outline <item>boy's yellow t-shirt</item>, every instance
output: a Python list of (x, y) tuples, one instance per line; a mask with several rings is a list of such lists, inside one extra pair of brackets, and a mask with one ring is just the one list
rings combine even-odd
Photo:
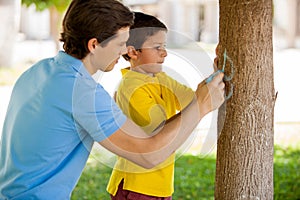
[[(168, 76), (163, 72), (157, 74), (153, 77), (126, 69), (122, 69), (123, 77), (118, 89), (116, 99), (117, 103), (126, 115), (145, 130), (149, 134), (165, 121), (187, 106), (191, 102), (194, 97), (194, 91), (190, 88), (180, 83)], [(175, 154), (173, 154), (165, 161), (153, 169), (145, 169), (123, 158), (119, 157), (115, 165), (107, 187), (107, 190), (110, 194), (115, 195), (118, 189), (120, 182), (124, 179), (123, 189), (148, 195), (160, 197), (166, 197), (171, 196), (174, 191), (173, 183), (174, 181), (174, 166)]]

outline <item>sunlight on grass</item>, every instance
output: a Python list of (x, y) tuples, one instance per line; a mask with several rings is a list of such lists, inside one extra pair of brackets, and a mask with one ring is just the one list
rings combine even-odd
[(13, 85), (17, 79), (21, 74), (24, 71), (14, 69), (6, 68), (0, 68), (0, 86), (7, 85)]
[[(189, 155), (185, 155), (176, 160), (175, 168), (175, 178), (174, 182), (175, 190), (173, 197), (174, 200), (207, 200), (214, 199), (214, 190), (215, 168), (216, 158), (213, 154), (204, 158), (200, 158), (197, 156)], [(274, 200), (286, 199), (293, 200), (298, 200), (300, 196), (300, 168), (299, 170), (300, 162), (300, 148), (285, 147), (275, 146), (274, 161)], [(83, 172), (82, 176), (77, 185), (72, 195), (72, 200), (81, 199), (98, 199), (103, 200), (110, 199), (108, 194), (106, 191), (106, 186), (110, 176), (111, 168), (104, 165), (90, 157), (89, 161)]]
[(22, 73), (27, 70), (32, 63), (33, 62), (27, 62), (29, 63), (25, 63), (21, 64), (15, 66), (17, 67), (7, 68), (9, 67), (0, 67), (0, 86), (2, 86), (13, 85)]

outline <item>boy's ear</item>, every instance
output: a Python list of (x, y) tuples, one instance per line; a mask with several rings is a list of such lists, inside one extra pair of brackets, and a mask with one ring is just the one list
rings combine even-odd
[(134, 46), (127, 46), (127, 54), (130, 58), (131, 59), (136, 60), (137, 59), (137, 55), (138, 53), (136, 49), (135, 50)]

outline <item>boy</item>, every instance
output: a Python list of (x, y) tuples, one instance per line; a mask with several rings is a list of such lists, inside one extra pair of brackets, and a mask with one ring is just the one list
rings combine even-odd
[[(133, 22), (133, 15), (131, 11), (117, 0), (73, 0), (68, 8), (63, 20), (63, 31), (61, 35), (64, 51), (60, 51), (55, 57), (42, 60), (23, 73), (14, 86), (5, 119), (0, 144), (0, 199), (69, 199), (85, 165), (94, 141), (112, 152), (144, 167), (151, 168), (163, 161), (185, 141), (199, 121), (209, 112), (219, 107), (223, 102), (224, 87), (221, 75), (208, 84), (199, 84), (197, 95), (192, 103), (173, 121), (165, 126), (159, 133), (150, 138), (139, 140), (145, 133), (124, 115), (101, 85), (95, 82), (91, 75), (98, 70), (105, 71), (112, 70), (119, 57), (127, 52), (126, 43), (129, 36), (129, 28)], [(179, 126), (181, 121), (190, 124), (186, 127)], [(150, 148), (150, 144), (156, 142), (157, 146)], [(168, 143), (173, 140), (172, 144)]]
[[(130, 64), (130, 69), (127, 68), (122, 70), (123, 77), (117, 92), (116, 101), (125, 114), (148, 133), (150, 134), (162, 124), (176, 114), (176, 112), (184, 109), (193, 100), (194, 92), (189, 88), (181, 84), (167, 75), (162, 70), (162, 64), (167, 54), (165, 47), (167, 34), (167, 28), (163, 23), (153, 16), (138, 12), (135, 12), (134, 24), (131, 28), (130, 35), (127, 45), (128, 52), (124, 57)], [(107, 189), (110, 194), (112, 200), (126, 200), (137, 199), (150, 200), (161, 199), (170, 200), (172, 199), (174, 176), (174, 163), (175, 153), (164, 162), (153, 170), (148, 170), (137, 166), (131, 162), (123, 158), (119, 158), (112, 173)]]

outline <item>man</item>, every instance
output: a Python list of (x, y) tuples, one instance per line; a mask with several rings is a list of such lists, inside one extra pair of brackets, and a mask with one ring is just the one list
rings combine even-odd
[(55, 57), (42, 60), (34, 65), (19, 78), (14, 87), (5, 119), (1, 141), (0, 158), (0, 199), (69, 199), (74, 188), (87, 161), (93, 142), (97, 142), (112, 152), (146, 168), (150, 168), (162, 162), (176, 150), (188, 137), (204, 115), (220, 106), (224, 100), (224, 91), (223, 74), (219, 74), (209, 84), (200, 83), (196, 91), (196, 95), (192, 103), (180, 114), (173, 118), (150, 137), (141, 129), (124, 115), (101, 85), (95, 82), (91, 75), (98, 70), (105, 71), (111, 71), (121, 55), (127, 53), (126, 42), (129, 36), (129, 28), (133, 22), (133, 15), (129, 9), (116, 0), (73, 0), (69, 6), (63, 21), (63, 31), (61, 35), (64, 51), (60, 51)]

